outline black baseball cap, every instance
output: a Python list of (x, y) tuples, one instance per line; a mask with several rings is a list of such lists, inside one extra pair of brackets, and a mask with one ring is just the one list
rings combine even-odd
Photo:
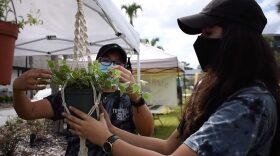
[(120, 52), (121, 55), (123, 59), (123, 63), (126, 64), (127, 60), (127, 54), (124, 49), (117, 44), (115, 43), (111, 44), (108, 44), (104, 45), (100, 48), (96, 57), (96, 60), (101, 57), (108, 52), (113, 51), (113, 50), (116, 51)]
[(228, 21), (232, 22), (236, 22), (247, 26), (255, 30), (261, 34), (267, 22), (267, 20), (262, 10), (258, 4), (255, 0), (212, 0), (200, 13), (188, 16), (182, 17), (177, 19), (178, 24), (181, 30), (187, 34), (194, 35), (192, 34), (197, 34), (201, 33), (202, 29), (213, 25)]

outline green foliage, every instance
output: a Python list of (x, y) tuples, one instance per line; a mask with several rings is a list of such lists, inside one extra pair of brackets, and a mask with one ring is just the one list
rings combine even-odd
[(4, 96), (0, 96), (0, 103), (12, 103), (13, 99), (13, 97), (11, 96), (6, 95)]
[(193, 68), (188, 66), (191, 64), (184, 61), (180, 62), (184, 65), (184, 70), (192, 70)]
[(45, 126), (45, 125), (48, 121), (45, 119), (39, 119), (37, 120), (28, 120), (27, 119), (26, 124), (28, 128), (29, 133), (32, 134), (36, 134), (36, 136), (42, 137), (47, 134), (48, 131), (51, 131), (47, 128), (50, 128)]
[(272, 36), (263, 36), (266, 41), (270, 44), (274, 42), (274, 37)]
[(178, 106), (172, 109), (174, 110), (171, 113), (162, 115), (154, 116), (155, 126), (154, 137), (162, 139), (167, 139), (177, 127), (179, 123), (179, 121), (181, 117), (181, 108)]
[[(263, 36), (264, 38), (269, 44), (271, 48), (275, 48), (275, 45), (274, 45), (276, 41), (275, 37), (271, 36), (264, 36), (266, 35)], [(278, 64), (280, 63), (280, 55), (277, 51), (275, 54), (275, 57)], [(280, 6), (280, 1), (279, 4)]]
[(10, 100), (9, 96), (4, 96), (4, 102), (9, 102), (9, 98)]
[[(118, 86), (119, 84), (119, 77), (120, 75), (118, 71), (113, 69), (109, 72), (108, 73), (102, 72), (99, 68), (100, 64), (96, 61), (89, 63), (88, 64), (87, 70), (83, 68), (84, 69), (80, 69), (76, 68), (72, 69), (67, 65), (65, 61), (60, 61), (60, 65), (57, 70), (55, 64), (53, 61), (48, 61), (48, 64), (53, 74), (53, 82), (58, 85), (63, 86), (67, 81), (67, 87), (76, 88), (92, 88), (92, 84), (97, 90), (101, 90), (103, 88), (111, 88), (114, 86)], [(110, 75), (114, 75), (113, 77)]]
[(47, 127), (46, 128), (46, 123), (50, 121), (46, 119), (34, 120), (25, 121), (18, 117), (17, 117), (7, 120), (4, 126), (0, 127), (0, 155), (8, 156), (15, 155), (14, 153), (20, 141), (26, 139), (30, 140), (29, 139), (30, 134), (35, 134), (37, 139), (38, 138), (46, 138), (46, 135), (50, 133), (51, 132), (50, 130), (51, 126), (47, 125)]
[(144, 94), (142, 95), (145, 100), (147, 100), (151, 98), (151, 94), (147, 92), (144, 92), (146, 93), (142, 93)]
[[(68, 66), (64, 60), (60, 62), (59, 63), (59, 67), (57, 67), (54, 61), (49, 60), (48, 65), (53, 75), (52, 76), (52, 80), (55, 84), (60, 86), (60, 87), (64, 86), (67, 81), (67, 87), (72, 88), (92, 88), (92, 84), (94, 86), (97, 91), (102, 91), (102, 89), (107, 88), (115, 88), (120, 90), (121, 94), (127, 92), (128, 88), (128, 87), (132, 88), (132, 93), (140, 95), (142, 94), (141, 90), (139, 85), (135, 83), (130, 85), (129, 83), (121, 83), (120, 80), (120, 71), (112, 68), (107, 72), (102, 72), (99, 67), (100, 67), (100, 63), (98, 61), (94, 61), (90, 63), (88, 63), (87, 70), (83, 68), (84, 69), (80, 69), (76, 68), (72, 69)], [(150, 98), (150, 94), (148, 93), (143, 93), (143, 97), (146, 101)]]
[(4, 126), (0, 128), (0, 149), (3, 155), (6, 156), (13, 155), (19, 141), (25, 136), (27, 132), (26, 129), (23, 124), (24, 122), (22, 119), (18, 118), (14, 118), (7, 121), (6, 122)]
[(157, 37), (156, 37), (154, 38), (153, 38), (150, 40), (146, 38), (142, 39), (140, 39), (140, 42), (143, 43), (150, 45), (154, 47), (158, 47), (156, 48), (163, 50), (165, 49), (161, 46), (156, 44), (161, 40)]
[[(21, 29), (23, 29), (25, 25), (29, 25), (28, 24), (31, 26), (34, 25), (43, 24), (43, 21), (39, 19), (40, 11), (39, 9), (34, 12), (35, 11), (30, 11), (30, 12), (26, 14), (26, 17), (20, 16), (17, 17), (18, 19), (17, 23), (16, 23), (15, 19), (11, 21), (8, 20), (8, 16), (9, 14), (13, 14), (15, 17), (15, 10), (13, 10), (13, 8), (11, 4), (11, 0), (0, 0), (0, 21), (10, 22), (12, 23), (18, 24)], [(20, 4), (22, 1), (20, 0)]]
[(275, 56), (277, 63), (280, 64), (280, 54), (278, 53), (276, 53)]
[(133, 2), (130, 6), (129, 4), (127, 5), (123, 5), (122, 4), (121, 9), (125, 9), (126, 13), (128, 16), (130, 20), (130, 24), (133, 25), (133, 18), (137, 17), (137, 11), (138, 9), (142, 10), (142, 9), (141, 5), (139, 5), (134, 2), (134, 4)]

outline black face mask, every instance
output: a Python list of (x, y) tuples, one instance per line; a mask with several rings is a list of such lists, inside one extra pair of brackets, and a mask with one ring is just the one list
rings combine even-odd
[(208, 66), (212, 64), (213, 60), (216, 56), (220, 47), (221, 41), (221, 39), (219, 38), (208, 38), (200, 36), (198, 36), (198, 37), (194, 44), (193, 45), (199, 62), (201, 67), (204, 72), (206, 71), (206, 66)]

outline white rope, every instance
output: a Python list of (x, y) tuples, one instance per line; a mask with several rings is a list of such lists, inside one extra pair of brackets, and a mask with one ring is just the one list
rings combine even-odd
[[(94, 86), (92, 82), (91, 83), (93, 91), (94, 103), (94, 104), (88, 113), (88, 115), (90, 115), (91, 116), (94, 111), (96, 111), (97, 119), (99, 118), (100, 114), (99, 110), (99, 106), (98, 106), (100, 102), (101, 98), (101, 96), (102, 92), (98, 92), (98, 94), (97, 96), (97, 91)], [(77, 155), (82, 156), (87, 156), (88, 154), (88, 148), (86, 146), (86, 139), (83, 137), (79, 137), (80, 139), (80, 145), (79, 154)], [(67, 106), (65, 99), (65, 89), (67, 85), (67, 81), (66, 81), (61, 90), (62, 104), (68, 114), (70, 114), (70, 112)]]
[[(86, 22), (84, 17), (83, 4), (83, 0), (77, 0), (78, 8), (77, 12), (75, 16), (76, 19), (75, 24), (75, 29), (74, 36), (75, 34), (74, 43), (74, 50), (73, 48), (74, 54), (74, 60), (76, 64), (77, 69), (78, 68), (80, 67), (79, 60), (81, 57), (82, 61), (82, 62), (86, 62), (84, 56), (90, 56), (90, 51), (88, 47), (89, 44), (87, 40), (88, 40)], [(85, 69), (87, 70), (86, 66)], [(85, 63), (84, 65), (86, 65)]]
[[(74, 36), (75, 34), (74, 42), (74, 46), (73, 50), (74, 54), (74, 65), (75, 69), (84, 68), (88, 73), (87, 61), (86, 61), (84, 56), (88, 56), (88, 61), (91, 62), (90, 53), (90, 51), (88, 47), (89, 44), (87, 40), (88, 40), (86, 22), (84, 17), (83, 6), (83, 0), (77, 0), (78, 9), (75, 18), (76, 18), (75, 25), (75, 29)], [(91, 80), (91, 84), (93, 91), (94, 103), (92, 107), (87, 114), (91, 116), (94, 111), (96, 111), (97, 118), (99, 118), (99, 107), (98, 105), (100, 102), (102, 92), (100, 91), (97, 97), (97, 91), (92, 81)], [(88, 149), (86, 145), (86, 139), (83, 137), (79, 137), (80, 139), (80, 147), (78, 155), (81, 156), (87, 156), (88, 154)], [(68, 79), (63, 86), (61, 91), (62, 103), (63, 106), (68, 114), (70, 114), (70, 112), (67, 106), (65, 99), (65, 89), (67, 85), (67, 84)], [(81, 64), (79, 64), (80, 59), (81, 57), (83, 65), (84, 66), (80, 67)]]
[(67, 113), (70, 114), (70, 112), (66, 104), (65, 97), (65, 91), (64, 93), (65, 89), (66, 85), (67, 85), (67, 81), (66, 81), (61, 90), (62, 104)]
[[(83, 10), (82, 6), (83, 4), (83, 0), (77, 0), (78, 7), (78, 11), (76, 15), (75, 30), (74, 35), (75, 33), (74, 46), (74, 57), (76, 64), (76, 68), (79, 68), (79, 58), (83, 58), (83, 52), (85, 52), (85, 47), (87, 47), (86, 40), (87, 40), (87, 36), (85, 36), (86, 32), (85, 20), (83, 17)], [(81, 156), (87, 156), (88, 154), (88, 150), (86, 146), (86, 142), (85, 138), (80, 136), (80, 147), (78, 155)], [(87, 67), (84, 68), (87, 70)], [(85, 61), (83, 60), (82, 60), (83, 62)]]

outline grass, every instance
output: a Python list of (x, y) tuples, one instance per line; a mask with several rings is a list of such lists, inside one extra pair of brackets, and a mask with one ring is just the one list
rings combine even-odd
[[(164, 139), (168, 138), (171, 134), (177, 127), (179, 123), (179, 119), (181, 118), (181, 110), (180, 106), (176, 106), (178, 107), (173, 108), (174, 111), (168, 114), (163, 115), (159, 115), (159, 118), (159, 119), (157, 119), (155, 117), (155, 130), (154, 137)], [(162, 126), (160, 122), (160, 121), (158, 120), (160, 119), (162, 121)]]

